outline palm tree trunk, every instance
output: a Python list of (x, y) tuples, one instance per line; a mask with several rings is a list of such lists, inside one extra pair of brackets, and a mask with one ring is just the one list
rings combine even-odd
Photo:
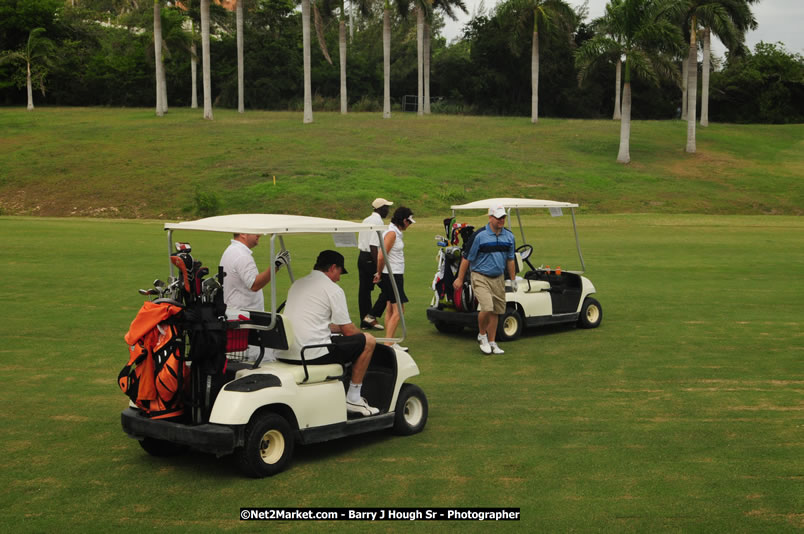
[(340, 62), (340, 96), (341, 114), (347, 114), (347, 106), (348, 102), (347, 97), (346, 69), (347, 53), (346, 30), (346, 22), (344, 17), (342, 15), (339, 25), (339, 56)]
[(417, 84), (418, 88), (417, 93), (417, 115), (423, 115), (423, 102), (424, 98), (423, 91), (423, 43), (424, 21), (424, 13), (421, 7), (418, 5), (416, 9), (417, 13)]
[(383, 118), (391, 118), (390, 92), (390, 61), (391, 41), (390, 14), (387, 2), (383, 12), (383, 62), (384, 84), (383, 111)]
[(310, 45), (310, 0), (302, 0), (303, 51), (304, 89), (304, 106), (303, 123), (313, 123), (311, 87), (311, 68)]
[(203, 87), (204, 115), (204, 119), (213, 120), (211, 89), (210, 41), (210, 25), (209, 4), (210, 0), (201, 0), (200, 4), (201, 10), (202, 55)]
[(702, 83), (701, 112), (700, 125), (703, 127), (707, 127), (709, 123), (708, 114), (709, 83), (710, 55), (710, 30), (707, 26), (704, 33), (703, 53), (702, 76)]
[[(620, 131), (620, 142), (617, 162), (626, 164), (630, 162), (630, 141), (631, 119), (631, 89), (630, 76), (626, 73), (626, 80), (623, 89), (621, 126)], [(626, 62), (626, 71), (629, 68)]]
[(618, 57), (616, 65), (616, 79), (615, 96), (613, 116), (613, 120), (621, 120), (621, 81), (622, 61)]
[(191, 109), (198, 109), (197, 88), (197, 46), (195, 40), (195, 32), (194, 28), (192, 32), (193, 36), (193, 41), (191, 45)]
[(423, 39), (423, 69), (424, 99), (424, 114), (431, 114), (430, 89), (430, 37), (431, 27), (425, 20)]
[(538, 96), (539, 74), (539, 56), (538, 33), (534, 22), (534, 27), (532, 47), (531, 71), (532, 81), (532, 105), (531, 122), (535, 124), (538, 122)]
[(237, 0), (236, 9), (236, 34), (238, 81), (238, 113), (244, 113), (244, 53), (243, 30), (243, 0)]
[(30, 111), (34, 110), (32, 84), (30, 61), (26, 61), (27, 69), (27, 78), (26, 82), (27, 88), (27, 110)]
[(168, 113), (168, 98), (166, 78), (166, 70), (164, 66), (164, 60), (163, 60), (160, 71), (161, 78), (162, 100), (162, 109), (163, 113)]
[(687, 141), (685, 149), (687, 153), (696, 153), (696, 122), (697, 100), (697, 43), (696, 38), (697, 18), (693, 16), (691, 31), (688, 65), (688, 98), (687, 131)]
[(156, 92), (156, 116), (163, 116), (164, 112), (164, 107), (163, 98), (164, 94), (162, 86), (163, 81), (162, 70), (164, 67), (162, 61), (162, 41), (161, 18), (161, 6), (159, 0), (154, 0), (153, 11), (154, 40)]
[(688, 94), (688, 63), (689, 59), (687, 56), (682, 62), (682, 101), (681, 105), (682, 109), (681, 114), (681, 120), (687, 120)]

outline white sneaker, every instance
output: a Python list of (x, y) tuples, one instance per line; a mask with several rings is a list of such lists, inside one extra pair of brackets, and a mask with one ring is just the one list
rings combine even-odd
[(478, 337), (478, 342), (480, 346), (480, 350), (485, 354), (492, 354), (492, 348), (489, 343), (487, 335), (483, 335), (479, 334)]
[(500, 349), (496, 342), (490, 342), (489, 344), (492, 350), (493, 355), (494, 354), (504, 354), (504, 350)]
[(406, 352), (410, 349), (407, 347), (401, 346), (397, 343), (394, 343), (391, 347), (397, 350), (404, 351)]
[(379, 413), (379, 409), (369, 405), (365, 398), (361, 397), (359, 403), (352, 403), (347, 398), (346, 404), (348, 413), (357, 413), (366, 416), (374, 415)]

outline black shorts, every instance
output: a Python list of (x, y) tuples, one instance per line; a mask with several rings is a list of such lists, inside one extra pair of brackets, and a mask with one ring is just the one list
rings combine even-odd
[[(393, 290), (389, 275), (383, 272), (380, 283), (381, 290), (388, 302), (395, 303), (397, 302)], [(396, 283), (400, 299), (403, 304), (409, 302), (404, 290), (404, 274), (394, 274), (394, 279)]]
[(328, 353), (320, 357), (306, 361), (310, 365), (324, 365), (334, 363), (342, 364), (341, 365), (354, 362), (364, 350), (366, 342), (365, 335), (361, 333), (350, 336), (332, 336), (331, 341), (336, 346), (330, 347)]

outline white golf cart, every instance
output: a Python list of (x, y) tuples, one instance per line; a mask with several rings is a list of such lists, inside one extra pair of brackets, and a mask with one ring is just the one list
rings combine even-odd
[[(428, 401), (420, 388), (406, 382), (420, 372), (411, 355), (379, 343), (364, 379), (362, 393), (371, 405), (380, 409), (379, 414), (370, 416), (347, 414), (345, 396), (351, 369), (338, 364), (312, 365), (304, 359), (305, 347), (293, 355), (293, 326), (280, 312), (275, 282), (270, 284), (270, 312), (249, 311), (248, 318), (225, 319), (221, 283), (226, 284), (221, 268), (216, 276), (201, 280), (209, 272), (190, 256), (190, 246), (178, 242), (174, 253), (172, 244), (174, 231), (199, 231), (259, 234), (270, 237), (268, 246), (272, 280), (276, 281), (275, 257), (285, 249), (285, 238), (294, 234), (334, 234), (332, 238), (353, 240), (355, 231), (383, 231), (387, 227), (329, 219), (286, 215), (244, 214), (212, 217), (194, 221), (165, 224), (170, 255), (171, 277), (166, 285), (156, 280), (156, 289), (140, 291), (154, 296), (154, 305), (171, 305), (183, 308), (174, 322), (182, 338), (181, 365), (189, 367), (189, 382), (178, 388), (184, 395), (181, 415), (160, 419), (133, 401), (121, 415), (123, 431), (137, 439), (149, 454), (166, 456), (180, 452), (188, 447), (222, 456), (234, 453), (243, 472), (256, 478), (276, 474), (288, 466), (296, 443), (307, 444), (389, 428), (401, 436), (421, 432), (428, 418)], [(247, 338), (248, 344), (259, 347), (260, 354), (256, 362), (238, 361)], [(271, 360), (265, 356), (269, 349), (279, 359), (302, 358), (297, 364)], [(377, 341), (403, 341), (406, 330), (402, 320), (402, 337)], [(184, 332), (189, 342), (188, 356), (184, 358)], [(242, 347), (231, 346), (238, 338), (244, 342)], [(291, 263), (286, 269), (293, 281)], [(229, 347), (224, 348), (227, 333)]]
[[(590, 280), (583, 275), (585, 267), (578, 237), (575, 215), (577, 204), (544, 200), (517, 198), (491, 198), (451, 207), (453, 216), (444, 220), (446, 236), (436, 236), (439, 249), (437, 270), (432, 286), (434, 294), (426, 315), (439, 331), (445, 333), (460, 333), (465, 327), (477, 329), (477, 303), (473, 296), (468, 272), (463, 287), (454, 291), (453, 285), (461, 260), (462, 252), (470, 247), (472, 234), (487, 223), (486, 217), (477, 228), (456, 221), (456, 211), (485, 210), (501, 205), (506, 208), (509, 230), (515, 217), (520, 231), (513, 234), (522, 240), (516, 250), (517, 290), (512, 289), (510, 282), (506, 281), (506, 311), (498, 323), (497, 340), (508, 341), (519, 338), (524, 327), (564, 323), (575, 323), (582, 328), (596, 328), (602, 320), (601, 304), (592, 296), (596, 291)], [(534, 249), (526, 240), (520, 214), (520, 209), (544, 209), (554, 216), (563, 215), (563, 210), (570, 209), (578, 256), (582, 271), (570, 271), (543, 265), (535, 267), (529, 262)]]

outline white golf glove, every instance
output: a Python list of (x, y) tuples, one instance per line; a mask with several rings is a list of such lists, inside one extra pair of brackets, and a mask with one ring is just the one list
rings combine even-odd
[(513, 292), (517, 292), (518, 288), (518, 284), (517, 280), (511, 280), (510, 282), (510, 286)]
[(291, 260), (289, 251), (285, 250), (277, 254), (275, 261), (275, 266), (277, 271), (284, 265), (289, 264)]

